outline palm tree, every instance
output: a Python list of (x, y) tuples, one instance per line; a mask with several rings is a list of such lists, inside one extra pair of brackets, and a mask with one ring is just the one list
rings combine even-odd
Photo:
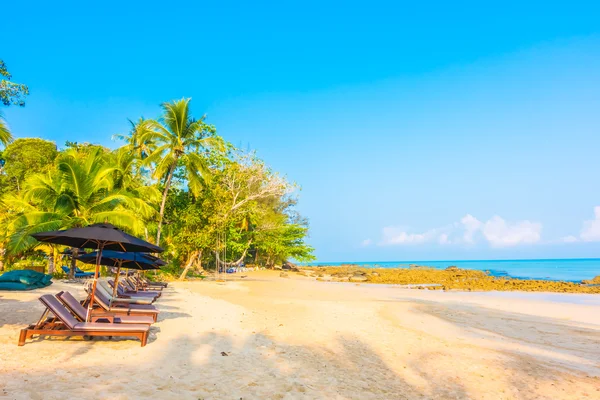
[(31, 176), (26, 182), (23, 192), (18, 195), (10, 194), (3, 198), (4, 208), (12, 214), (5, 224), (8, 235), (7, 251), (11, 254), (17, 254), (40, 245), (30, 235), (37, 232), (83, 226), (93, 223), (108, 222), (137, 234), (144, 232), (144, 219), (149, 219), (156, 211), (139, 193), (145, 193), (152, 198), (151, 191), (141, 186), (136, 189), (127, 187), (126, 180), (118, 177), (123, 173), (111, 157), (100, 148), (93, 147), (84, 151), (68, 150), (58, 158), (55, 171)]
[(222, 148), (221, 140), (216, 136), (214, 126), (206, 124), (203, 117), (198, 120), (191, 118), (189, 104), (191, 99), (187, 98), (162, 104), (163, 114), (159, 120), (141, 120), (136, 129), (140, 143), (153, 144), (148, 147), (151, 151), (145, 160), (145, 165), (154, 165), (153, 177), (158, 180), (164, 180), (164, 185), (162, 199), (160, 207), (156, 242), (159, 246), (167, 196), (169, 191), (176, 168), (180, 166), (184, 168), (185, 174), (190, 191), (195, 195), (199, 193), (209, 172), (206, 160), (206, 153), (210, 148)]
[(4, 145), (5, 146), (10, 143), (13, 139), (12, 135), (7, 125), (3, 116), (2, 112), (0, 112), (0, 143)]
[[(144, 161), (148, 156), (156, 147), (152, 141), (143, 141), (142, 138), (143, 133), (147, 130), (148, 125), (143, 117), (136, 122), (129, 120), (131, 127), (129, 134), (117, 134), (113, 135), (113, 140), (117, 139), (126, 142), (126, 144), (120, 148), (125, 152), (133, 157), (134, 165), (136, 173), (141, 173), (142, 166), (151, 167), (151, 166), (145, 165)], [(153, 174), (153, 169), (149, 169), (152, 176)]]

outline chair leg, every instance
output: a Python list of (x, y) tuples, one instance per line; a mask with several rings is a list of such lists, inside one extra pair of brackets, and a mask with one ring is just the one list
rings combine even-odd
[(25, 344), (27, 333), (27, 329), (22, 329), (20, 332), (19, 340), (18, 342), (18, 346), (22, 346)]
[(147, 342), (148, 334), (147, 332), (146, 332), (142, 334), (141, 341), (141, 347), (144, 347), (145, 346)]

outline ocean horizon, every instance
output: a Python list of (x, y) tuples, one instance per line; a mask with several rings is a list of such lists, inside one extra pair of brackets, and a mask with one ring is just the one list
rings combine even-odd
[(337, 266), (349, 264), (367, 268), (407, 268), (412, 265), (426, 266), (441, 269), (453, 266), (465, 269), (488, 271), (492, 276), (522, 279), (536, 279), (578, 282), (582, 280), (592, 279), (600, 274), (600, 258), (575, 258), (571, 259), (513, 259), (491, 260), (420, 260), (398, 261), (357, 261), (335, 262), (323, 262), (301, 263), (306, 266)]

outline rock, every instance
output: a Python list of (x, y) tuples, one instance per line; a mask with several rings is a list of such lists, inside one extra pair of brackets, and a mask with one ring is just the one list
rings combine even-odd
[(332, 281), (339, 282), (347, 282), (351, 279), (348, 277), (336, 277), (332, 279), (334, 280)]
[(332, 275), (332, 276), (340, 278), (347, 277), (355, 276), (353, 272), (343, 271), (341, 272), (337, 272)]
[(351, 282), (365, 282), (369, 279), (365, 276), (360, 275), (356, 275), (349, 278), (350, 283)]
[(379, 277), (377, 276), (381, 275), (377, 272), (371, 272), (371, 273), (370, 275), (375, 277)]
[(285, 278), (289, 278), (289, 276), (287, 272), (283, 272), (283, 271), (280, 273), (280, 277)]
[(286, 262), (281, 266), (282, 270), (287, 270), (291, 271), (298, 272), (299, 270), (296, 265), (290, 262)]
[(458, 267), (454, 266), (450, 266), (445, 269), (447, 271), (458, 271), (459, 269)]

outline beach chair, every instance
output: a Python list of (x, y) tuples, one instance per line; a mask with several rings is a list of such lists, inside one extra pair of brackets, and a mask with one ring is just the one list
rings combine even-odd
[[(107, 322), (119, 324), (119, 323), (128, 324), (143, 324), (150, 325), (156, 321), (152, 316), (144, 315), (120, 315), (116, 313), (112, 313), (103, 311), (98, 312), (97, 308), (96, 311), (93, 311), (91, 317), (91, 322)], [(79, 321), (84, 322), (86, 319), (87, 311), (77, 299), (68, 292), (61, 292), (56, 295), (56, 296), (72, 313)]]
[(169, 284), (165, 282), (160, 282), (152, 281), (147, 278), (143, 276), (139, 276), (135, 278), (139, 281), (140, 285), (148, 287), (159, 287), (166, 288)]
[(112, 296), (113, 290), (109, 283), (103, 280), (99, 280), (96, 287), (97, 291), (100, 290), (104, 291), (104, 295), (109, 298), (111, 302), (117, 301), (122, 303), (137, 304), (151, 304), (155, 301), (154, 297), (145, 296), (141, 296), (119, 295), (117, 290), (117, 297)]
[[(119, 281), (117, 287), (117, 295), (121, 297), (142, 298), (152, 298), (156, 300), (162, 294), (159, 292), (140, 292), (129, 290), (125, 287), (122, 281)], [(107, 282), (111, 288), (114, 288), (114, 280), (108, 280)]]
[[(94, 273), (92, 272), (85, 272), (81, 270), (78, 268), (76, 268), (74, 276), (76, 278), (90, 278), (94, 277)], [(70, 269), (66, 266), (61, 266), (61, 268), (65, 274), (69, 275), (70, 271)]]
[[(116, 301), (111, 302), (108, 297), (106, 297), (103, 291), (97, 290), (95, 297), (95, 306), (97, 306), (104, 311), (121, 315), (130, 315), (151, 316), (156, 323), (160, 311), (152, 305), (146, 305), (123, 303)], [(85, 307), (87, 301), (83, 302)]]
[[(27, 339), (35, 335), (46, 336), (104, 336), (135, 337), (140, 339), (142, 347), (146, 345), (149, 329), (149, 325), (133, 324), (121, 324), (94, 322), (80, 322), (65, 308), (57, 298), (51, 295), (43, 295), (39, 299), (46, 308), (39, 321), (35, 324), (21, 330), (18, 343), (19, 346), (23, 346)], [(51, 312), (55, 317), (47, 318)]]
[(138, 280), (136, 276), (132, 274), (128, 274), (124, 280), (124, 282), (130, 290), (139, 291), (154, 291), (161, 292), (165, 287), (159, 286), (149, 286)]
[(136, 287), (136, 285), (129, 280), (128, 279), (124, 279), (123, 281), (122, 279), (123, 288), (127, 291), (144, 294), (152, 294), (158, 296), (156, 297), (160, 297), (162, 293), (161, 292), (162, 289), (158, 290), (151, 290), (147, 288), (140, 288)]

